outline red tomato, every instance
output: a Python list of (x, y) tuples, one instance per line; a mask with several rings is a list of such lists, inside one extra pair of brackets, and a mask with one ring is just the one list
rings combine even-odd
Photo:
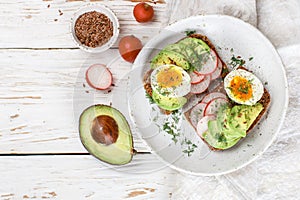
[(119, 52), (123, 58), (125, 60), (131, 63), (133, 63), (138, 54), (142, 48), (143, 47), (141, 42), (139, 39), (132, 35), (128, 36), (125, 36), (120, 40), (119, 45)]
[(146, 3), (143, 2), (138, 4), (134, 7), (133, 13), (134, 17), (135, 17), (136, 21), (141, 23), (143, 22), (147, 22), (149, 21), (153, 18), (154, 14), (154, 10), (152, 6)]

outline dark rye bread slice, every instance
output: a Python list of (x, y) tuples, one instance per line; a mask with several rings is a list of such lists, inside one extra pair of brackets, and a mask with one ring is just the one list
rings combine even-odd
[[(264, 88), (264, 92), (261, 99), (257, 102), (260, 103), (263, 105), (263, 109), (259, 114), (255, 120), (253, 122), (249, 128), (246, 133), (248, 135), (251, 131), (259, 122), (265, 114), (267, 111), (270, 105), (271, 101), (271, 97), (269, 93), (266, 88)], [(219, 86), (215, 88), (216, 89), (211, 92), (221, 92), (225, 94), (226, 94), (226, 92), (224, 88), (224, 84), (220, 84)], [(211, 150), (218, 151), (223, 149), (221, 149), (215, 148), (211, 146), (201, 137), (201, 138), (208, 146)], [(191, 125), (190, 117), (190, 113), (191, 109), (185, 113), (185, 115), (186, 119), (190, 122)], [(239, 66), (238, 69), (243, 69), (249, 71), (245, 67)], [(231, 101), (232, 106), (237, 105), (236, 103), (232, 102)], [(195, 131), (197, 131), (195, 127), (194, 126)], [(233, 148), (235, 146), (234, 144)], [(200, 101), (201, 102), (202, 98)]]
[[(188, 36), (188, 37), (200, 39), (204, 41), (211, 49), (215, 51), (217, 56), (221, 61), (222, 63), (222, 71), (221, 75), (222, 79), (226, 76), (228, 72), (228, 68), (226, 64), (221, 60), (218, 54), (215, 47), (212, 42), (208, 39), (208, 37), (201, 34), (192, 34)], [(153, 69), (151, 69), (145, 73), (143, 80), (144, 84), (144, 88), (147, 94), (152, 97), (152, 90), (150, 80), (150, 76)], [(162, 113), (167, 114), (169, 114), (173, 112), (167, 110), (161, 109)], [(189, 93), (191, 94), (187, 94), (186, 96), (188, 99), (195, 95), (193, 94)], [(208, 91), (204, 91), (204, 93), (206, 92)]]

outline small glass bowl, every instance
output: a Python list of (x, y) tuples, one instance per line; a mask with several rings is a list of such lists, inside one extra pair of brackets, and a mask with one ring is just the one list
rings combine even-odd
[[(74, 15), (73, 19), (71, 21), (71, 29), (72, 37), (77, 46), (81, 49), (87, 52), (94, 53), (99, 53), (104, 51), (110, 48), (116, 41), (118, 37), (119, 33), (119, 26), (120, 28), (119, 22), (115, 14), (107, 7), (106, 6), (97, 4), (98, 5), (88, 5), (79, 9)], [(79, 41), (76, 35), (75, 30), (75, 24), (78, 18), (83, 14), (91, 11), (95, 11), (101, 13), (105, 15), (110, 19), (113, 24), (113, 35), (110, 39), (109, 41), (102, 45), (97, 47), (90, 47), (83, 44)]]

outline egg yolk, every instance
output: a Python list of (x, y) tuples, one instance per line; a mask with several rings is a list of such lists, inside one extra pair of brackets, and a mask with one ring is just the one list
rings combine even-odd
[(161, 70), (157, 75), (157, 81), (160, 86), (164, 88), (173, 87), (175, 87), (181, 84), (182, 82), (182, 73), (179, 71), (173, 68), (169, 68), (167, 69)]
[(251, 81), (250, 81), (245, 78), (239, 76), (235, 76), (231, 81), (230, 84), (229, 89), (230, 87), (231, 92), (235, 97), (236, 98), (242, 101), (245, 101), (249, 100), (252, 96), (253, 91), (252, 88)]

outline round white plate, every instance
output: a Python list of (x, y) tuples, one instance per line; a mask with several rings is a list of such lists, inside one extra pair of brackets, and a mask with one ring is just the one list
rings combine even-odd
[[(250, 163), (263, 153), (271, 144), (274, 140), (284, 119), (288, 103), (288, 98), (287, 81), (284, 68), (280, 59), (274, 47), (261, 32), (251, 25), (233, 17), (217, 15), (208, 15), (191, 17), (177, 22), (167, 27), (149, 41), (142, 50), (135, 61), (133, 69), (130, 75), (128, 95), (129, 106), (131, 117), (142, 138), (151, 148), (154, 153), (166, 163), (172, 167), (178, 170), (193, 174), (202, 175), (217, 175), (231, 172), (240, 168)], [(143, 87), (143, 78), (144, 74), (149, 68), (149, 62), (157, 52), (168, 44), (173, 43), (184, 37), (186, 30), (194, 30), (198, 33), (206, 35), (216, 47), (219, 54), (223, 61), (230, 63), (232, 55), (241, 56), (246, 62), (245, 67), (252, 71), (265, 85), (271, 96), (271, 104), (268, 112), (256, 128), (252, 130), (248, 136), (232, 148), (227, 150), (218, 152), (210, 151), (206, 144), (203, 143), (189, 123), (181, 115), (179, 121), (176, 120), (170, 123), (176, 124), (180, 135), (176, 136), (177, 144), (172, 140), (172, 136), (162, 130), (165, 123), (173, 117), (160, 114), (159, 110), (156, 105), (150, 104), (145, 94)], [(192, 143), (197, 146), (189, 156), (185, 150), (193, 149)]]

